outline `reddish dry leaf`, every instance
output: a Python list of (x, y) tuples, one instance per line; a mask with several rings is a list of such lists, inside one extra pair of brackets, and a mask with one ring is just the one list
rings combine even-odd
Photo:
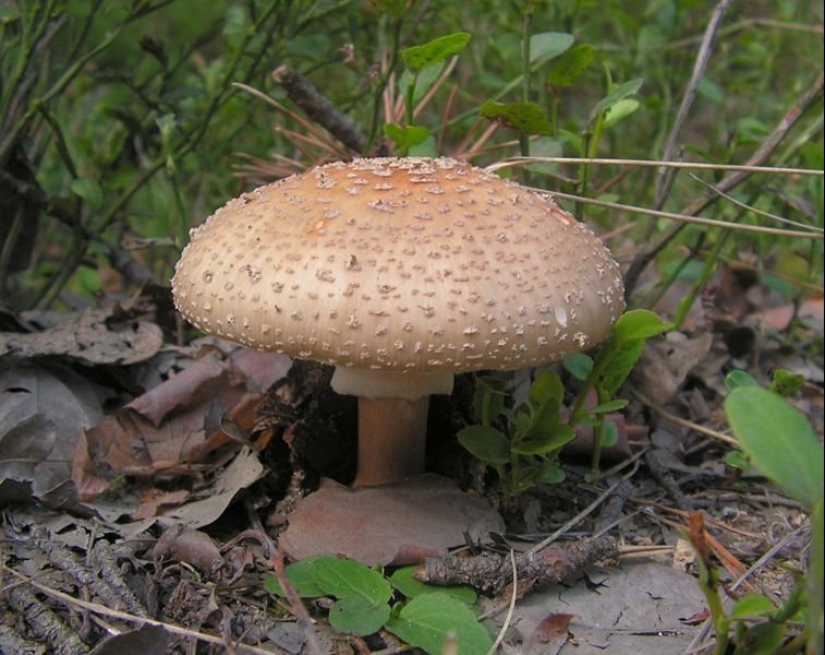
[(153, 549), (152, 554), (156, 562), (165, 559), (171, 559), (189, 564), (203, 572), (212, 575), (218, 572), (225, 562), (219, 548), (211, 538), (203, 532), (187, 528), (178, 524), (170, 527), (160, 536)]
[(703, 610), (686, 618), (680, 619), (681, 622), (687, 625), (699, 625), (703, 623), (709, 618), (710, 614), (708, 609), (704, 608)]
[(148, 477), (161, 473), (168, 475), (185, 475), (190, 473), (190, 467), (216, 448), (228, 442), (220, 428), (220, 419), (225, 416), (249, 431), (253, 427), (254, 411), (259, 393), (285, 374), (289, 367), (289, 359), (282, 356), (238, 349), (227, 357), (214, 347), (179, 373), (85, 432), (80, 441), (74, 457), (73, 477), (81, 498), (89, 500), (108, 488), (110, 479), (117, 475)]
[(547, 616), (537, 625), (526, 646), (525, 651), (527, 655), (556, 655), (570, 638), (569, 625), (575, 614), (555, 613)]

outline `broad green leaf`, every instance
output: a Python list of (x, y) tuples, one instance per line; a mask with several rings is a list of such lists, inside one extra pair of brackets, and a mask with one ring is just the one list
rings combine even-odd
[(506, 436), (496, 429), (488, 426), (476, 425), (466, 427), (459, 431), (457, 437), (462, 446), (478, 459), (486, 463), (494, 465), (502, 465), (508, 463), (510, 459), (510, 444)]
[[(320, 557), (314, 557), (301, 560), (289, 565), (285, 569), (285, 573), (288, 580), (299, 596), (305, 598), (312, 598), (321, 597), (327, 595), (316, 582), (313, 571), (314, 564)], [(278, 579), (274, 576), (270, 576), (265, 580), (264, 585), (265, 590), (270, 593), (281, 596), (285, 595)]]
[(491, 649), (493, 642), (486, 629), (478, 620), (474, 613), (463, 603), (442, 592), (436, 592), (415, 597), (404, 606), (397, 615), (391, 618), (385, 626), (388, 630), (412, 646), (422, 649), (430, 655), (441, 655), (448, 634), (453, 634), (457, 643), (457, 652), (470, 655), (477, 654), (483, 655)]
[(387, 603), (392, 593), (391, 585), (381, 574), (361, 563), (351, 560), (332, 557), (323, 557), (315, 560), (312, 571), (318, 585), (326, 594), (341, 598), (362, 598), (374, 605)]
[(558, 425), (560, 421), (560, 401), (556, 398), (552, 396), (546, 396), (538, 407), (528, 414), (530, 418), (527, 429), (524, 435), (527, 438), (550, 434)]
[(576, 44), (556, 59), (551, 62), (547, 77), (547, 84), (551, 89), (558, 90), (571, 87), (583, 74), (589, 67), (595, 57), (596, 49), (592, 44)]
[(415, 85), (413, 95), (413, 102), (416, 103), (431, 89), (443, 71), (446, 64), (442, 61), (440, 64), (429, 67), (417, 73), (413, 73), (408, 70), (404, 70), (401, 75), (398, 85), (399, 89), (406, 90), (413, 79)]
[(564, 388), (558, 373), (552, 369), (546, 369), (539, 374), (533, 382), (530, 388), (529, 395), (529, 402), (534, 407), (540, 407), (546, 398), (554, 398), (559, 403), (563, 400), (564, 394)]
[(569, 49), (573, 44), (575, 39), (571, 34), (556, 32), (546, 32), (532, 35), (530, 38), (530, 62), (534, 64), (539, 61), (557, 57)]
[(429, 585), (421, 582), (414, 577), (414, 573), (418, 570), (419, 566), (408, 566), (397, 569), (390, 578), (391, 585), (402, 594), (409, 599), (425, 594), (440, 592), (450, 595), (468, 606), (474, 604), (477, 599), (477, 592), (470, 586), (439, 586)]
[(611, 106), (605, 111), (604, 124), (604, 128), (610, 128), (628, 116), (632, 114), (638, 109), (640, 105), (639, 101), (635, 99), (626, 98), (620, 100)]
[(767, 597), (760, 594), (748, 594), (739, 599), (735, 604), (730, 613), (730, 618), (736, 620), (740, 619), (764, 617), (769, 616), (776, 611), (776, 607)]
[(624, 408), (628, 405), (628, 401), (625, 399), (615, 399), (587, 409), (588, 414), (602, 414), (614, 412)]
[(597, 103), (590, 113), (589, 122), (592, 125), (600, 115), (607, 111), (611, 107), (621, 100), (636, 93), (641, 87), (643, 83), (643, 79), (637, 78), (619, 85), (610, 92), (607, 96)]
[(99, 208), (103, 200), (103, 192), (97, 181), (87, 178), (77, 178), (71, 181), (70, 189), (72, 193), (86, 201), (91, 209), (95, 209)]
[(544, 135), (552, 135), (553, 129), (544, 111), (537, 105), (531, 102), (501, 103), (488, 99), (482, 106), (480, 110), (482, 116), (488, 119), (498, 121), (507, 127), (524, 133)]
[(726, 375), (724, 383), (729, 392), (738, 387), (747, 386), (759, 386), (759, 384), (751, 375), (744, 371), (736, 368)]
[(387, 601), (377, 604), (364, 597), (356, 596), (346, 596), (337, 600), (330, 610), (329, 619), (331, 626), (341, 632), (364, 636), (372, 634), (380, 630), (390, 618), (391, 610)]
[(561, 468), (556, 465), (547, 467), (541, 474), (541, 481), (546, 484), (558, 484), (564, 481), (566, 477), (565, 473)]
[(798, 393), (806, 381), (805, 376), (783, 369), (778, 369), (773, 374), (770, 387), (770, 390), (785, 398), (788, 398)]
[(761, 471), (787, 493), (798, 500), (812, 506), (823, 499), (823, 449), (805, 415), (777, 394), (759, 387), (739, 387), (730, 392), (724, 403), (725, 409), (730, 426), (742, 448)]
[(404, 126), (389, 123), (383, 125), (383, 130), (386, 136), (392, 140), (399, 148), (406, 150), (425, 141), (430, 136), (430, 132), (426, 127), (408, 125)]
[(617, 321), (614, 327), (613, 338), (617, 343), (640, 339), (646, 339), (672, 329), (673, 324), (663, 321), (660, 317), (650, 310), (637, 309), (625, 312)]
[(575, 431), (572, 427), (565, 425), (558, 425), (550, 433), (532, 433), (529, 437), (519, 441), (512, 446), (513, 452), (524, 455), (546, 455), (554, 451), (558, 451), (565, 445), (574, 439), (576, 435)]
[(635, 340), (623, 342), (617, 345), (611, 344), (610, 361), (606, 368), (602, 373), (599, 383), (603, 391), (608, 397), (614, 395), (625, 381), (642, 354), (645, 344), (645, 340), (640, 338)]
[(564, 368), (575, 378), (580, 381), (584, 381), (590, 374), (593, 368), (593, 359), (588, 355), (584, 353), (576, 353), (565, 358), (563, 362)]
[(775, 655), (780, 652), (780, 648), (784, 639), (784, 631), (786, 627), (778, 623), (763, 621), (748, 628), (738, 641), (737, 653), (745, 653), (748, 655)]
[(610, 448), (616, 445), (619, 435), (618, 428), (614, 422), (607, 420), (601, 424), (599, 438), (599, 442), (602, 448)]
[(458, 54), (465, 49), (471, 38), (471, 34), (464, 32), (459, 32), (437, 38), (423, 45), (409, 47), (402, 51), (402, 57), (409, 71), (418, 72), (446, 60)]
[(506, 390), (506, 385), (503, 380), (490, 376), (483, 376), (478, 379), (474, 392), (474, 400), (473, 400), (476, 416), (482, 425), (490, 425), (501, 413), (504, 408), (507, 397)]

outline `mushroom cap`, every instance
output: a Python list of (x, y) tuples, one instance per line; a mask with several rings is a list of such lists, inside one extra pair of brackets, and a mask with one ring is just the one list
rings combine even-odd
[(215, 212), (203, 225), (193, 230), (171, 283), (178, 311), (200, 330), (257, 348), (346, 367), (420, 373), (525, 368), (561, 358), (605, 340), (624, 307), (622, 279), (617, 265), (599, 238), (545, 195), (458, 160), (407, 157), (359, 159), (325, 165), (242, 194)]

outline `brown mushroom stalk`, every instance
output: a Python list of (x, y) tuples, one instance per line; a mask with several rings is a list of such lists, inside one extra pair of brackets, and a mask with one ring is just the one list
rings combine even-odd
[(453, 384), (453, 373), (407, 374), (338, 367), (333, 375), (332, 388), (338, 393), (358, 396), (358, 464), (354, 487), (391, 484), (424, 474), (425, 464), (429, 394), (450, 394)]

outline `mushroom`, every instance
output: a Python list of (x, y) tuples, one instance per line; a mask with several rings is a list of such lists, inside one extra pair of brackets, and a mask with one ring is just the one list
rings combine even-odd
[(598, 238), (546, 195), (454, 158), (363, 158), (324, 165), (248, 192), (221, 208), (193, 233), (171, 280), (176, 306), (185, 318), (202, 330), (252, 347), (335, 365), (332, 387), (340, 393), (359, 396), (359, 448), (356, 487), (392, 484), (424, 473), (428, 396), (450, 393), (455, 372), (531, 368), (585, 349), (607, 338), (624, 307), (622, 280), (617, 265)]
[(617, 265), (600, 241), (549, 197), (457, 160), (407, 157), (362, 159), (325, 165), (246, 193), (224, 206), (193, 232), (171, 282), (178, 311), (200, 330), (254, 347), (336, 365), (332, 386), (337, 392), (359, 396), (359, 454), (356, 487), (390, 483), (423, 473), (428, 395), (451, 393), (454, 373), (486, 369), (511, 370), (539, 365), (587, 348), (606, 338), (624, 306), (622, 281)]

